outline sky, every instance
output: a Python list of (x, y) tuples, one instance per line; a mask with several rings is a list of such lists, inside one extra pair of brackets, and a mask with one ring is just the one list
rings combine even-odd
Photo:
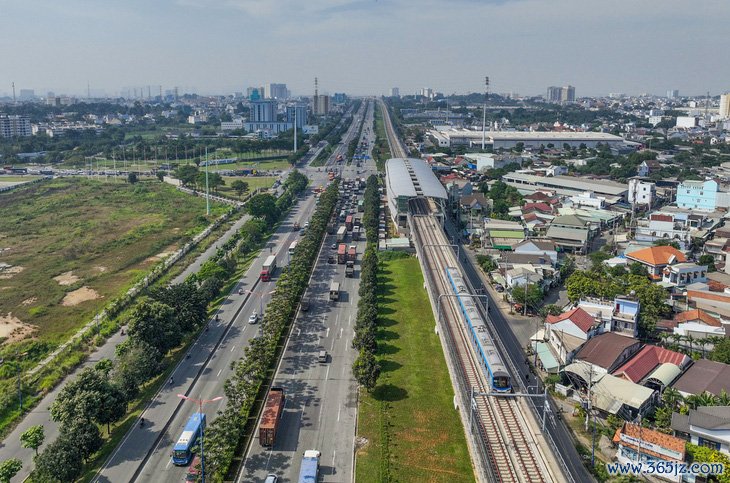
[(411, 94), (423, 86), (446, 94), (484, 91), (484, 76), (490, 76), (490, 92), (543, 95), (548, 85), (574, 85), (577, 97), (603, 95), (613, 92), (665, 94), (668, 89), (679, 89), (681, 95), (718, 94), (730, 90), (730, 65), (727, 47), (730, 43), (730, 0), (333, 0), (0, 0), (0, 95), (12, 93), (11, 87), (35, 89), (36, 94), (85, 94), (89, 85), (92, 93), (114, 95), (150, 85), (153, 93), (179, 86), (181, 92), (228, 94), (271, 82), (286, 83), (294, 95), (312, 95), (316, 76), (322, 93), (346, 92), (353, 95), (388, 94), (390, 87), (398, 87), (401, 94)]

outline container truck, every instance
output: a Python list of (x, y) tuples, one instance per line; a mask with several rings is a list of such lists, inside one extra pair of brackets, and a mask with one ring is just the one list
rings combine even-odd
[(354, 276), (354, 262), (352, 261), (347, 261), (346, 264), (345, 276), (350, 278)]
[(316, 483), (318, 479), (320, 451), (314, 450), (306, 450), (303, 456), (300, 468), (298, 483)]
[(338, 264), (345, 264), (346, 260), (346, 256), (347, 246), (343, 243), (338, 246), (337, 256), (337, 260)]
[(356, 248), (357, 250), (356, 245), (350, 245), (348, 250), (347, 255), (346, 261), (350, 261), (354, 263), (356, 259), (356, 255), (357, 253)]
[(353, 227), (353, 216), (348, 214), (345, 220), (345, 226), (347, 230), (348, 231), (352, 231)]
[(358, 241), (360, 238), (361, 230), (359, 226), (355, 226), (354, 228), (353, 226), (352, 236), (352, 240), (354, 241)]
[(267, 447), (273, 447), (275, 441), (277, 429), (282, 415), (285, 402), (285, 396), (283, 388), (279, 387), (272, 387), (267, 397), (261, 419), (261, 423), (259, 427), (259, 441), (262, 446)]
[(263, 265), (262, 269), (260, 273), (260, 277), (261, 281), (266, 282), (270, 281), (276, 269), (276, 255), (270, 255), (265, 261)]
[(339, 300), (340, 292), (340, 286), (339, 282), (333, 281), (332, 283), (331, 281), (329, 296), (330, 301), (337, 301)]
[(344, 226), (342, 226), (338, 229), (337, 234), (337, 242), (342, 242), (345, 240), (346, 234), (346, 227)]

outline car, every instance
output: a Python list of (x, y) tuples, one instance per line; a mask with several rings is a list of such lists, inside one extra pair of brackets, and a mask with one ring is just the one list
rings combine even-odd
[(307, 311), (309, 310), (310, 306), (310, 301), (309, 297), (303, 297), (301, 301), (301, 310), (306, 312)]
[(496, 284), (494, 287), (497, 292), (501, 293), (505, 291), (505, 288), (500, 284)]
[(248, 323), (251, 324), (256, 324), (258, 321), (259, 317), (258, 313), (254, 311), (249, 317), (248, 319)]
[(278, 481), (278, 476), (274, 474), (268, 474), (264, 482), (265, 483), (277, 483)]
[(335, 250), (336, 250), (338, 246), (337, 243), (333, 243), (330, 245), (330, 249)]
[(337, 261), (335, 256), (334, 255), (330, 255), (327, 260), (327, 263), (330, 264), (336, 264)]
[(245, 294), (244, 293), (244, 289), (242, 288), (241, 288), (238, 290), (238, 294), (241, 295)]

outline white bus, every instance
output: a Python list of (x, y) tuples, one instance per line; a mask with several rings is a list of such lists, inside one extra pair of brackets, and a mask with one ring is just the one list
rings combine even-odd
[(292, 242), (288, 250), (288, 253), (290, 257), (294, 255), (295, 250), (298, 244), (298, 241), (296, 240)]

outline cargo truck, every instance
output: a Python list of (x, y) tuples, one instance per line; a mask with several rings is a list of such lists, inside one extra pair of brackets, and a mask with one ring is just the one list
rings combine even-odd
[(342, 242), (345, 240), (346, 234), (346, 227), (344, 226), (342, 226), (338, 229), (337, 234), (337, 239), (336, 237), (337, 242)]
[(332, 282), (331, 282), (329, 295), (330, 301), (337, 301), (339, 300), (340, 292), (340, 286), (339, 282), (334, 281)]
[(354, 276), (354, 262), (352, 261), (347, 261), (346, 264), (345, 276), (350, 278)]
[(356, 245), (350, 245), (349, 249), (348, 249), (346, 261), (350, 261), (354, 263), (356, 259), (357, 250)]
[(360, 238), (361, 230), (359, 226), (355, 226), (354, 228), (353, 226), (352, 236), (352, 240), (354, 241), (358, 241)]
[(347, 253), (346, 255), (347, 250), (347, 246), (343, 243), (338, 246), (337, 259), (338, 264), (345, 264)]
[(270, 281), (276, 269), (276, 255), (270, 255), (265, 261), (263, 265), (262, 269), (260, 273), (260, 277), (261, 281), (266, 282)]
[(283, 388), (277, 387), (272, 387), (267, 397), (261, 419), (261, 423), (259, 427), (259, 440), (261, 445), (265, 447), (273, 447), (275, 442), (276, 434), (280, 419), (283, 414), (283, 410), (285, 402), (285, 397)]
[(353, 227), (353, 216), (351, 215), (347, 215), (345, 221), (345, 226), (347, 230), (348, 231), (352, 231)]
[(300, 468), (298, 483), (316, 483), (318, 480), (320, 451), (315, 450), (306, 450), (303, 456)]

